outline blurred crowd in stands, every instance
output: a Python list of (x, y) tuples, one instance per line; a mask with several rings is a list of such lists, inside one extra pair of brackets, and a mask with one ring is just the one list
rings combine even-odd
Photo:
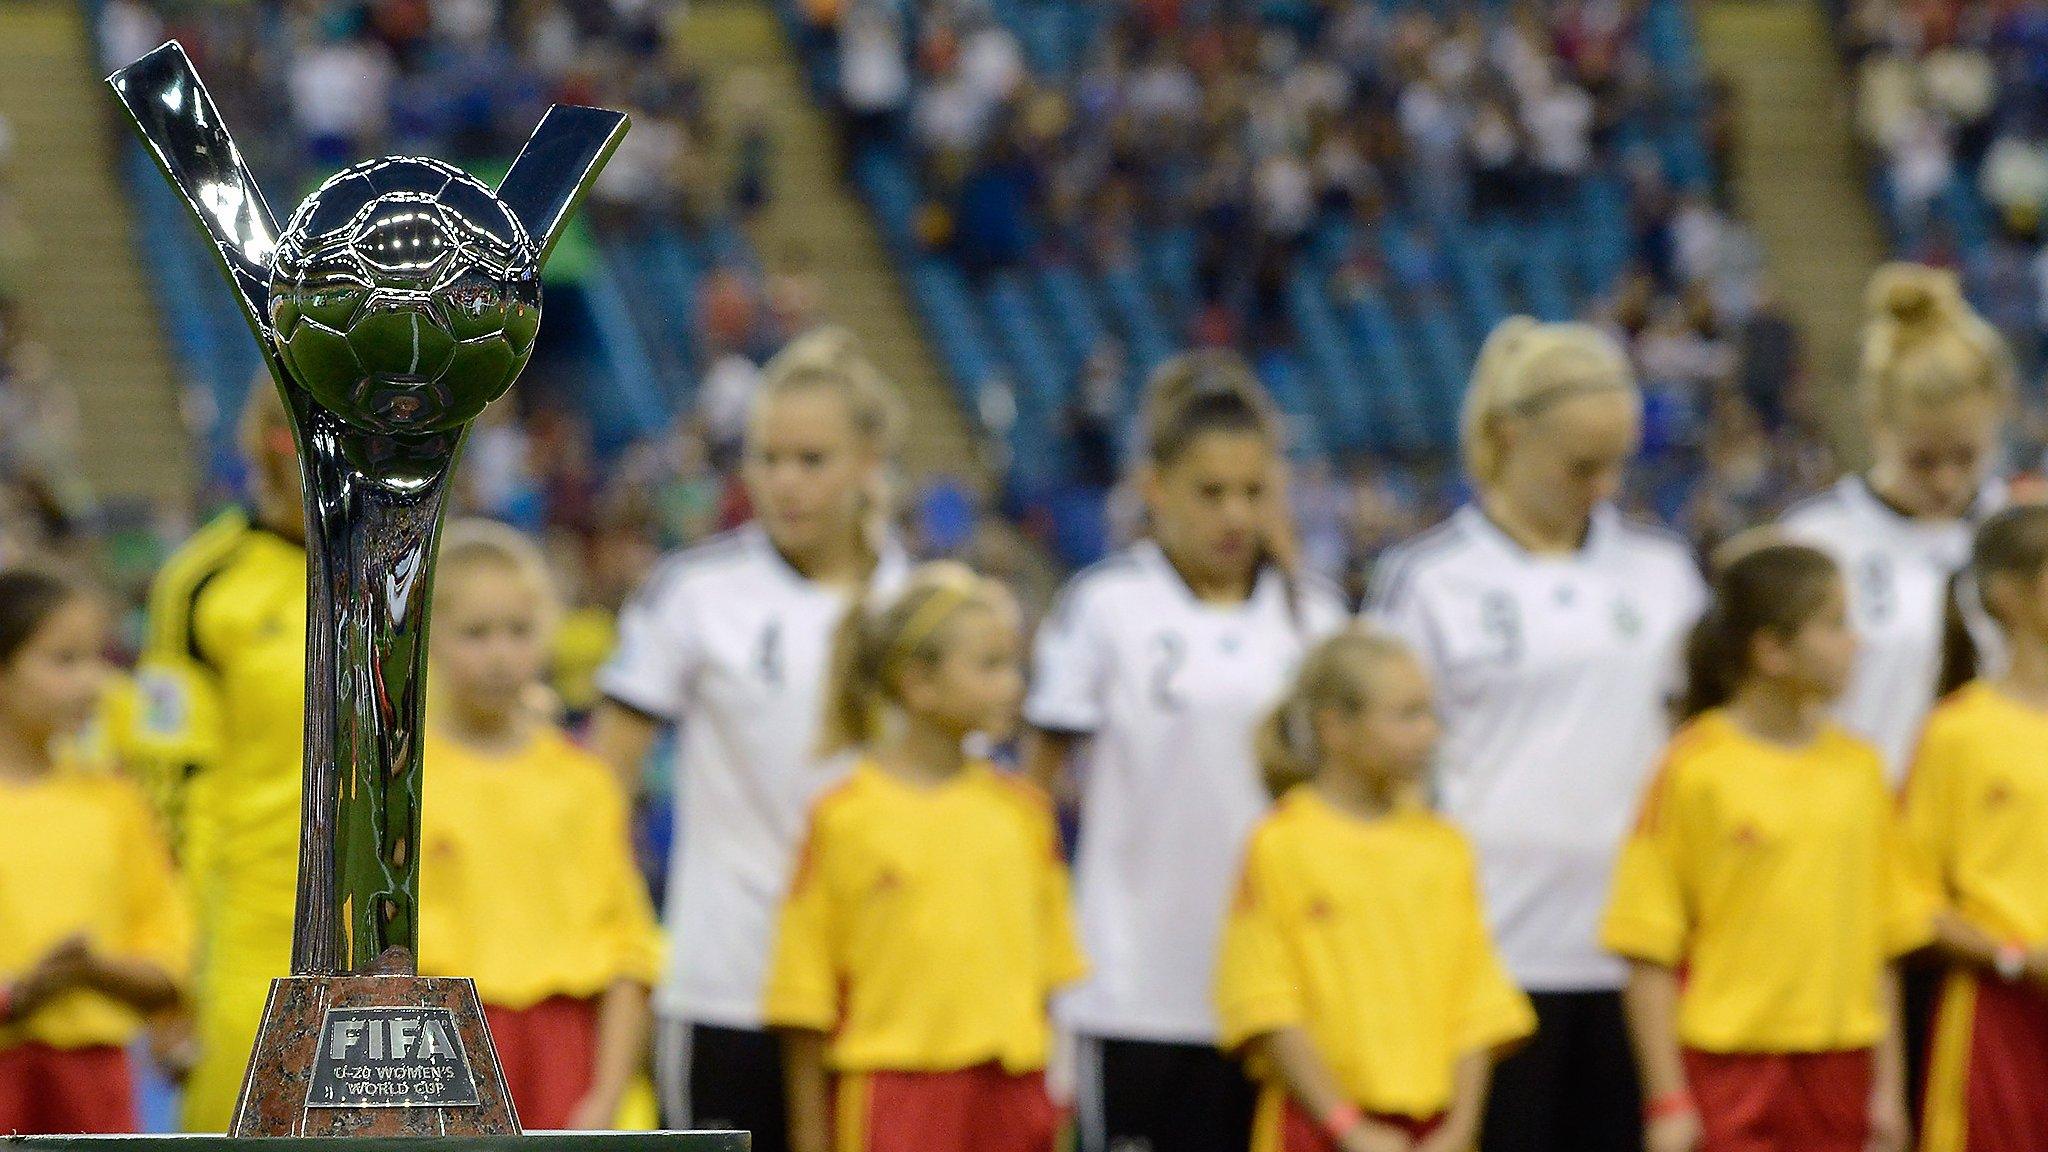
[[(801, 6), (806, 50), (832, 56), (848, 156), (885, 146), (914, 158), (926, 195), (919, 235), (974, 274), (1030, 261), (1115, 262), (1162, 226), (1194, 230), (1196, 303), (1176, 341), (1267, 349), (1293, 340), (1281, 294), (1298, 260), (1328, 269), (1330, 284), (1449, 295), (1448, 233), (1478, 221), (1541, 216), (1596, 176), (1620, 181), (1628, 223), (1627, 265), (1583, 309), (1627, 339), (1652, 404), (1645, 507), (1711, 544), (1733, 525), (1763, 520), (1834, 473), (1798, 332), (1770, 284), (1734, 191), (1735, 117), (1732, 94), (1708, 78), (1692, 103), (1675, 96), (1644, 54), (1640, 0), (1414, 7), (1345, 1), (1250, 4), (1142, 0), (1090, 6), (1068, 69), (1041, 69), (990, 0), (814, 0)], [(487, 168), (510, 154), (551, 100), (625, 106), (635, 124), (590, 206), (599, 230), (747, 223), (772, 196), (775, 134), (762, 78), (743, 74), (713, 91), (676, 32), (687, 10), (671, 0), (383, 0), (351, 5), (267, 6), (105, 0), (98, 21), (102, 60), (116, 65), (174, 34), (191, 49), (265, 183), (296, 191), (362, 155), (421, 150)], [(619, 450), (597, 443), (583, 414), (550, 389), (545, 360), (475, 434), (465, 471), (466, 504), (545, 535), (586, 605), (613, 606), (655, 554), (746, 518), (731, 459), (759, 365), (788, 336), (832, 311), (809, 253), (791, 249), (763, 262), (721, 257), (698, 284), (695, 402), (665, 431)], [(1857, 82), (1857, 124), (1911, 222), (1912, 257), (1963, 263), (1992, 315), (2032, 358), (2048, 261), (2037, 255), (2048, 186), (2048, 110), (2030, 79), (2048, 64), (2048, 20), (2029, 5), (1965, 16), (1941, 6), (1862, 0), (1841, 13)], [(75, 410), (10, 305), (25, 237), (0, 182), (0, 552), (25, 533), (58, 534), (95, 521), (92, 499), (77, 477)], [(1295, 495), (1312, 564), (1354, 585), (1378, 550), (1457, 499), (1455, 472), (1434, 454), (1400, 459), (1335, 456), (1308, 461)], [(1110, 501), (1107, 538), (1068, 544), (1043, 505), (1011, 500), (1002, 509), (1063, 563), (1083, 563), (1128, 526), (1113, 491), (1123, 471), (1134, 367), (1108, 340), (1082, 367), (1061, 420), (1075, 489)], [(983, 500), (951, 480), (905, 501), (934, 552), (972, 538)], [(1955, 172), (1973, 173), (1997, 222), (1979, 253), (1935, 206)], [(1705, 165), (1676, 174), (1640, 125), (1692, 124)], [(1417, 241), (1389, 260), (1374, 229), (1397, 215)], [(1003, 396), (984, 392), (980, 424), (1001, 425)], [(231, 476), (213, 478), (212, 503), (232, 493)]]
[(12, 173), (16, 159), (13, 132), (5, 118), (0, 116), (0, 567), (32, 551), (69, 552), (99, 533), (99, 509), (79, 467), (81, 430), (77, 402), (48, 349), (35, 338), (24, 303), (36, 240), (22, 214)]
[(2000, 327), (2032, 377), (2043, 364), (2042, 325), (2048, 314), (2048, 102), (2048, 7), (2028, 1), (1967, 5), (1948, 0), (1908, 4), (1894, 0), (1844, 0), (1834, 6), (1837, 37), (1853, 79), (1855, 132), (1899, 251), (1913, 259), (1959, 269), (1987, 318)]

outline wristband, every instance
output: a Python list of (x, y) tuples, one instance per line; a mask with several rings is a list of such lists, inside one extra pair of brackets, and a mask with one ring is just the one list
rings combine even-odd
[(1645, 1119), (1653, 1122), (1680, 1115), (1693, 1113), (1697, 1111), (1696, 1103), (1690, 1091), (1685, 1089), (1679, 1089), (1648, 1100), (1644, 1108)]
[(1993, 968), (1997, 976), (2003, 981), (2009, 983), (2017, 982), (2025, 975), (2029, 956), (2028, 950), (2024, 945), (2014, 942), (2008, 942), (1997, 949), (1994, 957)]
[(1320, 1118), (1321, 1126), (1331, 1138), (1341, 1143), (1345, 1139), (1364, 1122), (1365, 1118), (1361, 1111), (1356, 1105), (1346, 1101), (1332, 1106)]

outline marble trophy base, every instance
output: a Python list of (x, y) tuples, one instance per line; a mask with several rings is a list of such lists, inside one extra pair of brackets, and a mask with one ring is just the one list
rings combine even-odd
[(274, 980), (229, 1133), (230, 1137), (383, 1137), (518, 1136), (521, 1131), (474, 986), (469, 979), (371, 974), (339, 976), (294, 976)]
[(0, 1136), (0, 1152), (747, 1152), (752, 1144), (744, 1132), (531, 1132), (525, 1136), (357, 1136), (339, 1144), (320, 1138), (288, 1138), (284, 1140), (242, 1140), (228, 1136)]

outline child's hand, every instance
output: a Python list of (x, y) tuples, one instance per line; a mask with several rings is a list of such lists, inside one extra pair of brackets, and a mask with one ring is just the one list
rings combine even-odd
[(56, 996), (85, 982), (91, 973), (92, 958), (85, 936), (75, 935), (57, 944), (14, 983), (8, 1003), (8, 1017), (13, 1020), (26, 1018)]
[(1414, 1152), (1415, 1144), (1407, 1134), (1391, 1126), (1367, 1120), (1360, 1123), (1347, 1134), (1341, 1145), (1343, 1152)]
[(1415, 1152), (1472, 1152), (1477, 1144), (1476, 1134), (1452, 1129), (1446, 1125), (1414, 1145)]
[(1700, 1121), (1696, 1112), (1688, 1110), (1666, 1115), (1650, 1122), (1645, 1129), (1645, 1143), (1647, 1152), (1693, 1152), (1701, 1142), (1703, 1134)]
[(1869, 1108), (1869, 1133), (1866, 1145), (1868, 1152), (1904, 1152), (1908, 1146), (1909, 1118), (1902, 1088), (1881, 1089), (1873, 1093)]
[(612, 1129), (615, 1123), (618, 1110), (618, 1102), (607, 1093), (592, 1090), (585, 1095), (571, 1112), (567, 1125), (570, 1130), (583, 1131), (604, 1131)]

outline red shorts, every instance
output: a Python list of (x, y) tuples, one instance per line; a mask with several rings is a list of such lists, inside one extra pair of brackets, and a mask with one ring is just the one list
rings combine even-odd
[(2032, 986), (2013, 985), (1960, 973), (1951, 977), (1944, 992), (1930, 1048), (1922, 1142), (1924, 1152), (2038, 1152), (2048, 1148), (2048, 996)]
[(1874, 1068), (1872, 1052), (1863, 1050), (1816, 1053), (1719, 1054), (1688, 1050), (1684, 1055), (1691, 1091), (1697, 1103), (1704, 1133), (1699, 1152), (1863, 1152), (1867, 1143)]
[(126, 1051), (112, 1046), (61, 1049), (37, 1043), (27, 1043), (0, 1049), (0, 1132), (21, 1134), (130, 1133), (137, 1131), (134, 1087)]
[(993, 1063), (957, 1071), (932, 1073), (887, 1071), (840, 1074), (835, 1082), (833, 1146), (836, 1152), (1053, 1152), (1066, 1115), (1047, 1095), (1042, 1072), (1012, 1074)]
[[(1254, 1119), (1251, 1152), (1337, 1152), (1339, 1146), (1317, 1120), (1312, 1116), (1283, 1088), (1267, 1087), (1261, 1090)], [(1393, 1114), (1367, 1113), (1367, 1119), (1399, 1130), (1416, 1141), (1433, 1133), (1443, 1122), (1442, 1114), (1423, 1119)]]
[(522, 1127), (533, 1131), (568, 1127), (573, 1111), (590, 1089), (597, 1045), (597, 1006), (595, 1001), (558, 995), (521, 1010), (486, 1004), (484, 1009), (507, 1084)]

